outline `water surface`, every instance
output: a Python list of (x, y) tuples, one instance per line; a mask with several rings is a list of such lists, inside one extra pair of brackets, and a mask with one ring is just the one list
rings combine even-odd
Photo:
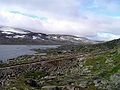
[(30, 49), (43, 49), (52, 48), (56, 48), (59, 46), (57, 45), (0, 45), (0, 60), (5, 60), (15, 58), (19, 56), (26, 55), (31, 55), (35, 53), (35, 52)]

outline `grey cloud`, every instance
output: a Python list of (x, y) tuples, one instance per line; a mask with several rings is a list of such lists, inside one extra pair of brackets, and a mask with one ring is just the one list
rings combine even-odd
[[(13, 7), (10, 9), (14, 9), (12, 10), (16, 9), (16, 7), (20, 8), (23, 8), (29, 12), (29, 11), (33, 10), (38, 11), (42, 11), (40, 10), (45, 11), (51, 13), (64, 15), (64, 16), (68, 15), (66, 16), (70, 15), (75, 14), (74, 11), (77, 13), (78, 11), (79, 13), (79, 8), (78, 8), (81, 3), (81, 2), (76, 1), (78, 0), (16, 0), (18, 1), (14, 0), (1, 0), (0, 3), (6, 7), (10, 7), (8, 8)], [(14, 7), (15, 5), (15, 8)]]
[[(94, 2), (102, 7), (106, 8), (106, 4), (109, 9), (108, 4), (113, 5), (113, 0), (71, 0), (0, 0), (0, 7), (1, 5), (0, 12), (0, 24), (3, 25), (8, 25), (18, 27), (30, 28), (32, 30), (40, 32), (51, 33), (55, 33), (70, 34), (93, 38), (96, 37), (99, 39), (99, 37), (97, 37), (97, 33), (101, 33), (101, 32), (105, 33), (107, 32), (115, 34), (120, 34), (120, 18), (108, 17), (110, 16), (95, 15), (94, 12), (90, 11), (83, 11), (81, 10), (81, 6), (88, 5), (92, 2), (92, 3)], [(22, 15), (23, 16), (19, 15), (12, 14), (9, 12), (7, 12), (11, 15), (8, 15), (7, 16), (6, 11), (10, 11), (8, 10), (18, 11), (22, 13), (33, 15), (40, 16), (44, 16), (49, 20), (46, 22), (39, 20)], [(5, 12), (3, 15), (2, 12), (2, 11)]]

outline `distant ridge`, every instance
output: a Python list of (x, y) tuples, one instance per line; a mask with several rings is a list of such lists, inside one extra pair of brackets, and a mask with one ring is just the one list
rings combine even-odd
[(32, 32), (32, 31), (27, 29), (17, 28), (6, 26), (0, 26), (0, 43), (1, 45), (5, 44), (6, 46), (6, 44), (19, 45), (26, 44), (24, 45), (28, 44), (27, 45), (31, 44), (42, 45), (40, 44), (44, 45), (42, 44), (46, 45), (59, 44), (59, 45), (64, 44), (95, 44), (100, 42), (91, 40), (88, 39), (83, 37), (79, 37), (71, 35), (67, 35), (55, 34), (50, 34), (40, 33)]

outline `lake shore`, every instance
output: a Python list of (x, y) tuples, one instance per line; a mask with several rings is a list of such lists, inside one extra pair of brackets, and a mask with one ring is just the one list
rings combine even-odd
[(34, 48), (35, 49), (45, 49), (52, 48), (56, 48), (60, 45), (0, 45), (0, 60), (5, 61), (8, 59), (16, 58), (23, 55), (31, 55), (35, 54)]

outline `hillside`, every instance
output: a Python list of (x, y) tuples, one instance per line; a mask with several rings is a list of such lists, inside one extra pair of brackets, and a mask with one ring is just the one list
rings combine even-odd
[[(31, 55), (23, 56), (13, 59), (9, 60), (9, 63), (1, 63), (0, 68), (1, 74), (0, 72), (0, 76), (1, 86), (2, 84), (1, 90), (12, 90), (9, 88), (16, 88), (16, 90), (22, 90), (26, 89), (31, 90), (41, 90), (54, 88), (55, 89), (56, 87), (63, 90), (73, 90), (69, 88), (71, 88), (81, 90), (119, 90), (120, 86), (120, 39), (116, 39), (118, 40), (115, 40), (99, 44), (91, 45), (76, 45), (62, 46), (56, 49), (52, 49), (42, 50), (39, 49), (35, 50), (39, 54), (35, 55)], [(46, 53), (48, 54), (44, 56), (40, 56), (39, 53)]]
[(7, 45), (5, 44), (10, 45), (27, 45), (25, 44), (30, 45), (31, 43), (31, 45), (35, 44), (33, 45), (39, 45), (37, 44), (42, 45), (40, 44), (45, 45), (47, 44), (51, 45), (56, 44), (56, 45), (60, 44), (58, 45), (73, 44), (93, 44), (98, 43), (100, 42), (90, 40), (86, 38), (82, 37), (80, 37), (69, 35), (63, 35), (53, 34), (49, 34), (39, 33), (33, 32), (30, 30), (23, 29), (19, 28), (10, 27), (6, 26), (1, 26), (0, 29), (0, 44)]

